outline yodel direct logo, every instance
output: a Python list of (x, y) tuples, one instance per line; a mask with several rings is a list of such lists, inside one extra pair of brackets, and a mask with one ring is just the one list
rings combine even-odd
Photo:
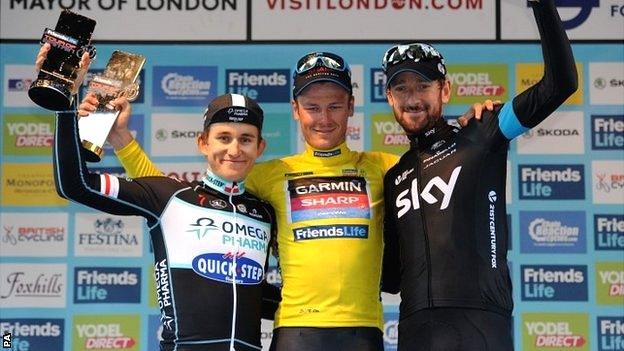
[(527, 351), (542, 350), (564, 350), (568, 349), (582, 351), (589, 350), (588, 337), (589, 331), (587, 318), (587, 314), (557, 313), (540, 314), (536, 313), (525, 313), (523, 316), (523, 350)]
[(618, 214), (619, 215), (595, 214), (594, 219), (595, 250), (624, 250), (624, 215)]
[(226, 88), (228, 93), (233, 93), (245, 95), (259, 102), (289, 102), (290, 98), (289, 76), (290, 72), (288, 69), (260, 69), (256, 70), (226, 70)]
[(587, 277), (587, 266), (583, 265), (521, 265), (522, 285), (522, 301), (587, 301), (588, 292)]
[(518, 165), (519, 181), (519, 198), (527, 200), (536, 199), (551, 200), (580, 200), (585, 198), (584, 175), (584, 165)]
[(75, 267), (74, 303), (140, 303), (141, 268), (96, 267)]
[(601, 317), (597, 317), (598, 345), (598, 351), (620, 351), (624, 350), (624, 317)]
[[(0, 319), (0, 333), (4, 336), (10, 334), (11, 340), (11, 350), (20, 351), (34, 351), (38, 350), (63, 351), (64, 339), (63, 335), (64, 325), (64, 319)], [(6, 348), (3, 343), (3, 350)]]
[(614, 115), (610, 116), (602, 115), (594, 115), (591, 117), (592, 133), (592, 149), (597, 150), (624, 150), (624, 115)]

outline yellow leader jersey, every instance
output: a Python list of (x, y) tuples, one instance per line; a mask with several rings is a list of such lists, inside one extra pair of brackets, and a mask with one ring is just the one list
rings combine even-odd
[[(282, 279), (282, 299), (275, 316), (275, 327), (376, 327), (382, 329), (383, 317), (380, 295), (380, 280), (383, 239), (382, 234), (383, 210), (383, 177), (386, 171), (398, 161), (398, 156), (376, 152), (353, 152), (344, 143), (334, 150), (315, 150), (309, 146), (300, 154), (257, 164), (247, 178), (245, 183), (248, 190), (270, 203), (275, 209), (278, 222), (278, 258)], [(146, 157), (136, 145), (129, 145), (117, 154), (131, 176), (157, 175), (158, 170), (145, 162)]]

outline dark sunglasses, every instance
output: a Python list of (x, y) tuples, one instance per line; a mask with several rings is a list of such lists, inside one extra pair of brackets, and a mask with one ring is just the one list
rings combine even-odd
[(435, 59), (441, 60), (443, 64), (444, 62), (442, 55), (433, 47), (427, 44), (419, 43), (412, 43), (410, 44), (398, 45), (387, 50), (383, 57), (382, 64), (383, 71), (385, 71), (390, 67), (406, 60), (410, 60), (417, 62)]

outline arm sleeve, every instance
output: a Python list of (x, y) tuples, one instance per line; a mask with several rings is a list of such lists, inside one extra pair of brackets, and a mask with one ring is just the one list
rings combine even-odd
[(115, 153), (129, 177), (134, 178), (152, 176), (163, 176), (163, 173), (155, 166), (135, 139), (134, 139), (127, 145), (119, 150), (115, 150)]
[(122, 179), (106, 174), (92, 174), (88, 171), (85, 161), (82, 156), (78, 128), (77, 117), (74, 112), (59, 112), (56, 117), (56, 126), (53, 153), (53, 163), (56, 189), (58, 194), (62, 197), (111, 214), (122, 215), (137, 215), (152, 219), (159, 218), (155, 213), (154, 206), (149, 205), (154, 202), (150, 200), (150, 191), (140, 182)]
[(553, 0), (530, 0), (540, 34), (544, 66), (544, 72), (541, 80), (513, 99), (511, 103), (506, 103), (502, 108), (499, 117), (499, 127), (506, 138), (510, 140), (539, 124), (562, 104), (570, 96), (577, 90), (578, 80), (575, 63), (570, 43), (564, 30)]
[(281, 289), (278, 287), (268, 283), (265, 279), (262, 283), (262, 293), (261, 316), (263, 319), (274, 320), (274, 316), (277, 309), (281, 300)]
[(392, 212), (392, 200), (391, 200), (389, 179), (392, 177), (389, 171), (384, 179), (384, 211), (383, 234), (384, 243), (382, 267), (381, 287), (381, 291), (388, 293), (395, 294), (399, 292), (400, 288), (400, 253), (398, 237)]

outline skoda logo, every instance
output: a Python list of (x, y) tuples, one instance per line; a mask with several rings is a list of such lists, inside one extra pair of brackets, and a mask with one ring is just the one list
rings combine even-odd
[(603, 89), (607, 87), (606, 80), (603, 78), (596, 78), (594, 81), (594, 87), (599, 89)]
[(165, 141), (167, 138), (167, 131), (163, 129), (158, 129), (155, 134), (155, 138), (159, 141)]

